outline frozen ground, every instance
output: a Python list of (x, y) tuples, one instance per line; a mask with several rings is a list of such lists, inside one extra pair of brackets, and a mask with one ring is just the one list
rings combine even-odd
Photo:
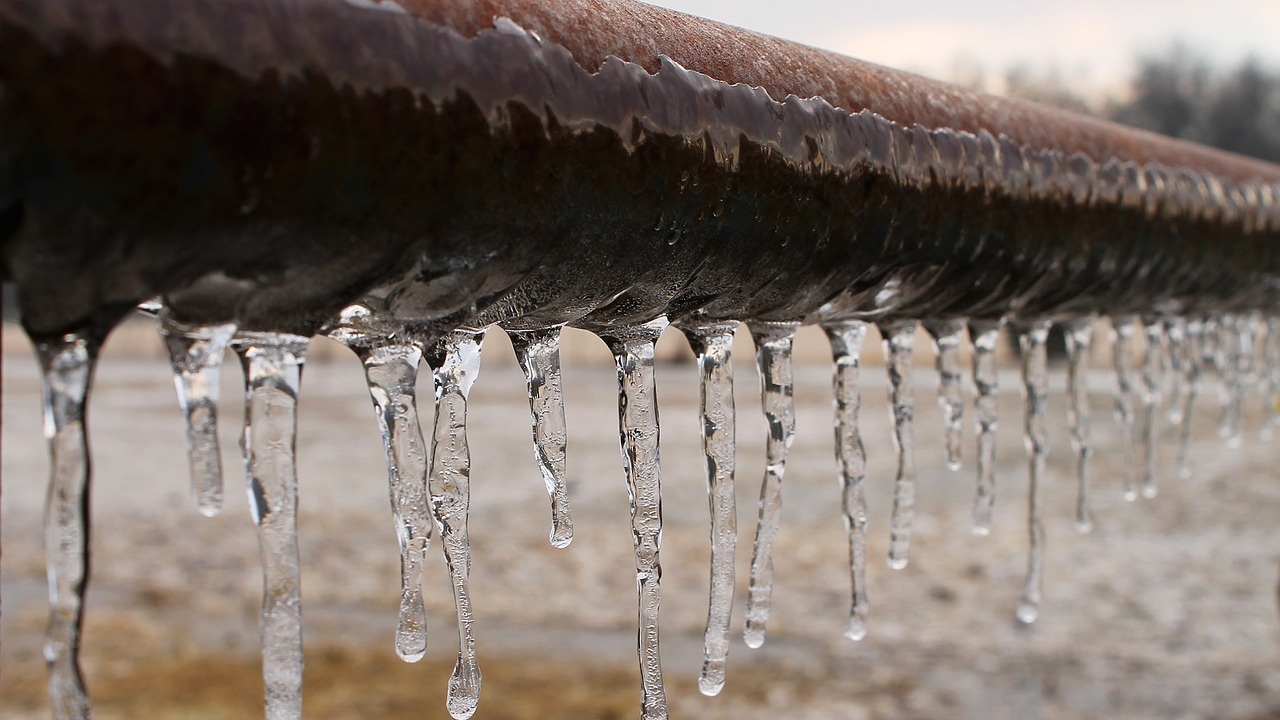
[[(783, 529), (776, 547), (778, 582), (767, 644), (754, 652), (740, 642), (741, 612), (763, 457), (764, 431), (748, 349), (741, 345), (737, 359), (739, 430), (739, 589), (727, 687), (718, 698), (696, 692), (707, 585), (707, 512), (696, 421), (697, 390), (691, 361), (659, 366), (664, 486), (663, 656), (674, 718), (1230, 718), (1280, 718), (1280, 631), (1275, 592), (1280, 551), (1280, 496), (1276, 449), (1256, 439), (1257, 400), (1245, 447), (1230, 450), (1216, 438), (1213, 393), (1197, 413), (1196, 478), (1182, 482), (1172, 473), (1172, 433), (1162, 441), (1160, 497), (1126, 504), (1120, 497), (1121, 452), (1110, 414), (1111, 374), (1094, 372), (1096, 532), (1082, 537), (1073, 530), (1074, 470), (1066, 433), (1062, 367), (1052, 368), (1050, 479), (1044, 493), (1048, 539), (1047, 593), (1039, 623), (1026, 629), (1012, 620), (1025, 566), (1025, 472), (1016, 374), (1003, 371), (997, 513), (991, 537), (969, 534), (974, 438), (966, 417), (965, 469), (953, 474), (943, 466), (934, 372), (925, 363), (916, 373), (919, 503), (911, 565), (895, 572), (884, 565), (893, 462), (882, 367), (865, 367), (863, 429), (869, 456), (871, 630), (860, 644), (842, 638), (848, 595), (847, 561), (833, 460), (829, 369), (818, 362), (797, 368), (798, 436), (787, 472)], [(214, 520), (198, 516), (189, 500), (180, 421), (166, 367), (160, 360), (115, 354), (101, 362), (90, 414), (95, 467), (93, 574), (85, 633), (85, 669), (99, 718), (239, 718), (261, 716), (256, 613), (261, 582), (236, 445), (241, 409), (238, 373), (230, 362), (223, 384), (222, 435), (228, 505)], [(484, 690), (477, 718), (632, 718), (638, 716), (634, 582), (626, 495), (617, 448), (614, 377), (607, 363), (580, 363), (565, 367), (575, 541), (561, 552), (548, 546), (549, 509), (531, 454), (523, 382), (509, 349), (492, 341), (472, 404), (474, 600)], [(299, 446), (308, 718), (441, 718), (455, 641), (446, 573), (434, 544), (428, 573), (431, 649), (421, 665), (401, 664), (391, 649), (399, 578), (380, 447), (358, 363), (335, 354), (311, 363), (305, 372)], [(47, 718), (40, 645), (46, 611), (40, 519), (47, 464), (40, 431), (36, 364), (10, 340), (3, 359), (3, 523), (0, 718)]]

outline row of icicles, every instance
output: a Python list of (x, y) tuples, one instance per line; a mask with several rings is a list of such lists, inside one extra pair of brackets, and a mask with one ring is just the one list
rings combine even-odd
[[(467, 531), (470, 461), (466, 435), (467, 396), (480, 367), (482, 332), (466, 330), (422, 337), (362, 305), (354, 305), (326, 333), (352, 349), (362, 359), (383, 440), (403, 575), (395, 651), (408, 662), (424, 657), (427, 641), (421, 574), (433, 527), (440, 537), (457, 606), (458, 659), (448, 686), (447, 707), (454, 718), (468, 718), (476, 710), (482, 680), (475, 653), (468, 585), (470, 555)], [(157, 302), (141, 309), (156, 316), (170, 356), (186, 427), (193, 491), (200, 513), (213, 516), (223, 504), (222, 474), (215, 422), (219, 366), (228, 346), (239, 356), (247, 382), (243, 450), (263, 563), (264, 589), (261, 622), (267, 719), (301, 718), (302, 630), (294, 457), (297, 398), (309, 338), (291, 334), (238, 332), (233, 324), (191, 327), (174, 321)], [(1116, 411), (1128, 456), (1124, 493), (1130, 499), (1157, 493), (1154, 461), (1159, 408), (1167, 392), (1167, 420), (1180, 425), (1179, 475), (1189, 476), (1190, 413), (1206, 366), (1215, 367), (1224, 382), (1222, 434), (1234, 443), (1240, 442), (1245, 388), (1257, 383), (1267, 399), (1264, 437), (1277, 422), (1275, 401), (1280, 385), (1280, 319), (1230, 315), (1204, 319), (1113, 317)], [(51, 611), (45, 649), (55, 718), (89, 718), (92, 713), (77, 659), (87, 567), (89, 479), (84, 409), (100, 338), (73, 334), (37, 346), (44, 375), (45, 428), (53, 458), (46, 521)], [(658, 646), (661, 514), (653, 344), (668, 322), (662, 318), (636, 327), (596, 329), (615, 356), (618, 374), (620, 432), (631, 510), (639, 599), (639, 651), (644, 719), (667, 717)], [(677, 323), (695, 350), (701, 375), (701, 411), (711, 519), (711, 580), (700, 690), (715, 696), (725, 681), (733, 598), (736, 534), (733, 376), (730, 355), (736, 322)], [(798, 323), (750, 323), (769, 434), (745, 614), (745, 642), (755, 648), (764, 642), (773, 582), (772, 546), (779, 527), (785, 460), (795, 432), (791, 350)], [(964, 392), (960, 352), (966, 333), (972, 338), (977, 434), (977, 489), (973, 512), (974, 533), (988, 533), (995, 494), (996, 358), (1000, 321), (924, 322), (936, 348), (948, 467), (960, 468)], [(847, 636), (856, 641), (867, 634), (865, 454), (859, 431), (859, 357), (867, 324), (852, 320), (823, 325), (834, 355), (836, 453), (842, 479), (842, 508), (848, 533), (851, 583)], [(535, 455), (552, 504), (551, 545), (565, 548), (573, 535), (566, 485), (566, 435), (559, 363), (559, 327), (530, 331), (508, 331), (527, 379)], [(1038, 494), (1048, 448), (1045, 423), (1046, 341), (1052, 322), (1010, 323), (1020, 346), (1030, 467), (1028, 572), (1016, 616), (1026, 624), (1035, 621), (1042, 593), (1043, 540)], [(907, 566), (914, 509), (913, 398), (910, 367), (916, 320), (882, 324), (897, 453), (888, 563), (895, 569)], [(1077, 527), (1084, 533), (1092, 527), (1089, 505), (1089, 412), (1084, 371), (1096, 318), (1063, 320), (1068, 366), (1069, 421), (1078, 467)], [(420, 429), (415, 396), (416, 374), (424, 359), (434, 375), (435, 411), (428, 446)]]

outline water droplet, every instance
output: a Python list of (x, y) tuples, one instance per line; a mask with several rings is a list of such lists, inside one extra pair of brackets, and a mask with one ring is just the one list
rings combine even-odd
[(973, 376), (977, 394), (975, 401), (975, 420), (977, 432), (978, 455), (977, 462), (977, 487), (973, 511), (973, 533), (983, 535), (990, 533), (995, 495), (995, 462), (998, 421), (998, 377), (996, 365), (996, 350), (999, 338), (1000, 325), (999, 321), (971, 321), (970, 326), (970, 336), (973, 340)]
[(243, 450), (248, 479), (250, 508), (257, 528), (263, 571), (263, 599), (260, 621), (267, 720), (287, 720), (301, 717), (303, 664), (300, 565), (296, 522), (297, 484), (295, 460), (296, 412), (302, 371), (308, 344), (307, 337), (282, 333), (239, 333), (230, 341), (245, 370), (246, 392)]
[(35, 343), (42, 374), (44, 434), (48, 443), (51, 469), (44, 519), (50, 613), (44, 643), (44, 654), (48, 668), (48, 684), (53, 715), (58, 719), (87, 720), (91, 717), (90, 701), (80, 668), (79, 655), (85, 591), (88, 582), (90, 533), (89, 492), (91, 477), (84, 407), (91, 387), (98, 348), (98, 340), (87, 333), (75, 333)]
[(754, 543), (745, 616), (744, 640), (749, 647), (758, 648), (763, 644), (771, 605), (774, 575), (772, 549), (781, 522), (782, 488), (788, 451), (794, 439), (795, 421), (791, 351), (798, 323), (786, 322), (748, 323), (756, 349), (756, 362), (760, 380), (762, 403), (768, 429), (766, 444), (766, 467), (761, 488), (758, 521)]
[(706, 461), (708, 495), (711, 523), (711, 572), (708, 611), (704, 640), (704, 660), (699, 679), (699, 689), (704, 695), (713, 696), (720, 692), (725, 682), (735, 579), (735, 555), (737, 531), (734, 485), (735, 465), (735, 414), (731, 352), (736, 323), (700, 322), (685, 322), (680, 325), (696, 355), (701, 376), (700, 411), (703, 450)]
[(894, 430), (894, 442), (898, 455), (898, 469), (894, 485), (894, 496), (890, 531), (889, 566), (894, 569), (904, 569), (909, 561), (909, 552), (915, 505), (915, 469), (913, 439), (913, 389), (911, 375), (914, 338), (918, 323), (914, 321), (903, 321), (880, 327), (883, 337), (890, 384), (889, 394)]
[(559, 351), (560, 326), (536, 331), (507, 331), (525, 374), (531, 413), (535, 457), (550, 499), (552, 515), (551, 546), (564, 549), (572, 541), (573, 529), (566, 483), (567, 463), (567, 432), (563, 399)]
[(835, 447), (842, 480), (842, 508), (849, 548), (851, 588), (849, 616), (844, 635), (853, 641), (866, 637), (869, 606), (866, 583), (866, 534), (868, 518), (864, 484), (866, 465), (865, 450), (858, 425), (860, 408), (859, 373), (859, 359), (866, 328), (866, 323), (854, 321), (824, 325), (832, 350), (835, 365), (833, 378), (835, 401)]

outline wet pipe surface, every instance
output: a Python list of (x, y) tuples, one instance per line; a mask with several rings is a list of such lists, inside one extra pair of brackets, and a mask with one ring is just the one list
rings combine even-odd
[[(470, 38), (385, 5), (239, 3), (218, 7), (216, 22), (196, 28), (209, 5), (29, 3), (0, 4), (0, 148), (3, 276), (18, 287), (23, 324), (37, 344), (46, 380), (52, 474), (48, 522), (51, 611), (46, 649), (55, 717), (88, 717), (89, 702), (77, 660), (88, 562), (88, 465), (83, 416), (98, 348), (111, 326), (138, 304), (159, 317), (184, 388), (194, 477), (209, 497), (218, 469), (206, 460), (214, 403), (199, 394), (229, 344), (246, 372), (245, 456), (264, 569), (262, 632), (267, 717), (299, 717), (302, 650), (293, 433), (308, 336), (327, 333), (361, 354), (384, 432), (404, 570), (399, 651), (418, 656), (420, 562), (434, 528), (449, 563), (460, 646), (447, 704), (454, 717), (470, 717), (480, 692), (469, 597), (467, 396), (479, 365), (479, 330), (541, 333), (541, 358), (525, 357), (535, 438), (551, 498), (564, 500), (556, 329), (570, 324), (605, 338), (618, 363), (620, 437), (631, 509), (638, 592), (644, 718), (668, 714), (658, 652), (659, 547), (662, 523), (652, 346), (669, 322), (698, 338), (743, 320), (755, 338), (770, 439), (746, 609), (748, 645), (763, 643), (787, 451), (793, 439), (790, 340), (800, 322), (824, 324), (845, 367), (857, 354), (849, 332), (875, 321), (886, 335), (899, 470), (895, 482), (890, 565), (907, 565), (915, 503), (910, 346), (917, 326), (970, 321), (984, 340), (1007, 317), (1023, 348), (1032, 485), (1027, 523), (1032, 550), (1019, 618), (1036, 619), (1043, 562), (1036, 480), (1043, 474), (1044, 337), (1050, 323), (1109, 313), (1117, 329), (1118, 414), (1136, 443), (1135, 400), (1143, 401), (1148, 429), (1159, 400), (1160, 367), (1216, 365), (1238, 403), (1250, 382), (1276, 393), (1273, 373), (1256, 370), (1258, 330), (1276, 302), (1277, 168), (1213, 155), (1207, 169), (1070, 153), (995, 134), (909, 124), (716, 80), (660, 58), (656, 72), (613, 57), (593, 69), (505, 17)], [(866, 632), (859, 595), (865, 512), (859, 507), (856, 451), (842, 451), (854, 590), (849, 634)], [(720, 688), (726, 587), (732, 574), (713, 578), (703, 692)], [(436, 405), (429, 444), (418, 425), (409, 388), (422, 359), (435, 371)], [(707, 422), (732, 425), (706, 354), (716, 344), (702, 342)], [(1140, 317), (1147, 331), (1142, 394), (1131, 381), (1129, 340)], [(979, 530), (990, 499), (989, 448), (980, 455)], [(725, 482), (722, 451), (707, 443), (709, 483)], [(842, 415), (844, 443), (856, 448), (856, 414)], [(857, 383), (844, 378), (840, 408), (856, 407)], [(1190, 389), (1195, 373), (1167, 373)], [(730, 512), (713, 491), (712, 516)], [(1164, 336), (1196, 339), (1174, 348)]]

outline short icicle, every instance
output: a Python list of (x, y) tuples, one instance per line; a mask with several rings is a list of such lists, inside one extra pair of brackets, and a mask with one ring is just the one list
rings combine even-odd
[(619, 386), (619, 418), (620, 440), (629, 496), (638, 594), (638, 650), (642, 682), (642, 720), (664, 720), (669, 715), (661, 667), (659, 642), (660, 566), (660, 549), (662, 521), (658, 413), (654, 372), (654, 347), (658, 336), (668, 323), (664, 317), (639, 326), (600, 329), (596, 332), (608, 344), (616, 362)]
[(550, 499), (552, 519), (550, 543), (555, 548), (566, 548), (574, 537), (566, 482), (567, 466), (567, 432), (563, 399), (559, 350), (561, 327), (556, 327), (530, 331), (507, 331), (525, 375), (530, 406), (535, 457)]
[(913, 412), (912, 357), (917, 321), (901, 321), (880, 327), (884, 345), (890, 383), (889, 394), (894, 443), (898, 456), (898, 470), (895, 478), (888, 561), (889, 566), (894, 569), (904, 569), (908, 563), (915, 502), (915, 467), (913, 437)]
[(1120, 426), (1125, 468), (1123, 495), (1126, 500), (1136, 500), (1138, 496), (1136, 476), (1135, 407), (1135, 385), (1132, 344), (1136, 335), (1137, 319), (1131, 316), (1117, 316), (1112, 318), (1113, 338), (1113, 360), (1117, 383), (1117, 392), (1115, 396), (1115, 417)]
[(860, 397), (859, 380), (861, 348), (867, 328), (864, 322), (853, 321), (823, 325), (831, 346), (835, 366), (833, 379), (835, 402), (835, 449), (841, 477), (842, 509), (849, 545), (851, 589), (849, 616), (844, 635), (854, 641), (863, 639), (867, 634), (869, 605), (866, 583), (866, 537), (868, 514), (865, 493), (866, 454), (859, 428)]
[(43, 379), (43, 428), (49, 449), (51, 470), (44, 518), (50, 612), (44, 646), (52, 713), (55, 720), (87, 720), (93, 714), (79, 663), (79, 655), (85, 596), (90, 568), (90, 536), (89, 495), (91, 473), (85, 412), (99, 345), (97, 338), (85, 331), (35, 343)]
[(1192, 477), (1193, 470), (1190, 457), (1190, 449), (1192, 434), (1192, 424), (1194, 405), (1199, 393), (1200, 382), (1205, 360), (1205, 323), (1202, 319), (1194, 318), (1185, 322), (1184, 374), (1185, 380), (1182, 381), (1185, 386), (1180, 414), (1179, 447), (1177, 466), (1178, 476), (1184, 480)]
[(1087, 380), (1088, 359), (1096, 316), (1089, 316), (1072, 319), (1063, 323), (1066, 351), (1068, 359), (1067, 390), (1070, 401), (1068, 416), (1073, 449), (1077, 457), (1077, 482), (1076, 527), (1080, 533), (1089, 533), (1094, 526), (1089, 500), (1089, 463), (1092, 453), (1090, 442), (1090, 417)]
[(943, 412), (944, 420), (946, 464), (951, 471), (958, 471), (961, 467), (964, 403), (963, 384), (959, 355), (960, 350), (965, 338), (965, 322), (961, 320), (926, 323), (926, 329), (932, 338), (936, 356), (936, 366), (939, 376), (939, 404)]
[(297, 535), (296, 412), (303, 366), (309, 340), (304, 336), (282, 333), (239, 333), (230, 341), (244, 368), (246, 384), (245, 422), (242, 446), (248, 478), (249, 504), (256, 525), (263, 568), (263, 600), (260, 621), (267, 720), (296, 720), (301, 719), (303, 662), (299, 548)]
[(1043, 591), (1044, 551), (1044, 531), (1039, 504), (1040, 485), (1044, 477), (1046, 459), (1049, 447), (1045, 416), (1045, 407), (1047, 399), (1047, 362), (1045, 345), (1050, 325), (1049, 321), (1040, 321), (1021, 327), (1018, 334), (1022, 358), (1022, 370), (1025, 400), (1025, 439), (1029, 461), (1028, 517), (1029, 547), (1027, 576), (1016, 614), (1020, 621), (1027, 624), (1034, 623), (1038, 617)]
[(737, 535), (736, 506), (734, 487), (735, 467), (735, 414), (731, 353), (736, 323), (684, 321), (679, 326), (696, 354), (701, 377), (700, 416), (711, 522), (710, 541), (711, 545), (709, 606), (704, 637), (704, 660), (699, 679), (699, 689), (704, 695), (715, 696), (722, 690), (725, 682), (735, 579), (735, 556)]
[(447, 708), (452, 717), (461, 720), (471, 717), (477, 709), (482, 680), (476, 657), (472, 612), (468, 586), (471, 560), (468, 530), (470, 495), (470, 453), (466, 435), (467, 403), (468, 394), (480, 369), (482, 333), (464, 330), (449, 333), (430, 350), (428, 360), (434, 371), (436, 391), (435, 400), (435, 421), (431, 444), (431, 467), (429, 475), (430, 505), (450, 574), (456, 609), (459, 641), (458, 657), (448, 685)]
[(355, 304), (343, 309), (336, 325), (325, 330), (328, 336), (350, 348), (361, 359), (382, 441), (388, 473), (388, 486), (400, 556), (401, 582), (399, 611), (395, 636), (395, 649), (399, 657), (407, 662), (417, 662), (424, 656), (427, 646), (427, 622), (422, 592), (423, 564), (431, 536), (432, 523), (427, 499), (427, 469), (431, 460), (422, 433), (416, 405), (416, 383), (424, 345), (411, 337), (406, 328), (397, 325), (391, 318), (363, 304)]
[(157, 318), (159, 330), (168, 351), (181, 410), (185, 421), (188, 457), (193, 495), (199, 512), (209, 518), (220, 512), (223, 502), (223, 482), (220, 449), (217, 431), (217, 401), (221, 366), (228, 344), (236, 330), (235, 324), (189, 325), (178, 322), (164, 310), (160, 310)]
[(1242, 442), (1242, 419), (1244, 384), (1241, 371), (1244, 364), (1244, 354), (1242, 344), (1245, 335), (1242, 331), (1243, 317), (1228, 314), (1219, 318), (1216, 324), (1215, 341), (1215, 360), (1223, 386), (1221, 395), (1222, 411), (1218, 431), (1221, 438), (1227, 441), (1230, 447), (1239, 447)]
[(798, 323), (786, 322), (748, 323), (756, 349), (756, 359), (761, 388), (762, 405), (768, 428), (766, 444), (766, 468), (761, 489), (758, 520), (753, 550), (745, 615), (744, 641), (750, 648), (758, 648), (763, 644), (771, 605), (774, 578), (773, 545), (780, 527), (782, 503), (782, 488), (788, 451), (794, 439), (795, 429), (795, 411), (793, 389), (792, 346)]
[(990, 532), (996, 487), (995, 474), (996, 443), (998, 424), (998, 377), (996, 363), (996, 351), (999, 339), (1000, 321), (971, 321), (969, 330), (973, 345), (973, 377), (976, 390), (975, 409), (975, 424), (977, 431), (977, 476), (976, 491), (973, 509), (973, 533), (984, 536)]

